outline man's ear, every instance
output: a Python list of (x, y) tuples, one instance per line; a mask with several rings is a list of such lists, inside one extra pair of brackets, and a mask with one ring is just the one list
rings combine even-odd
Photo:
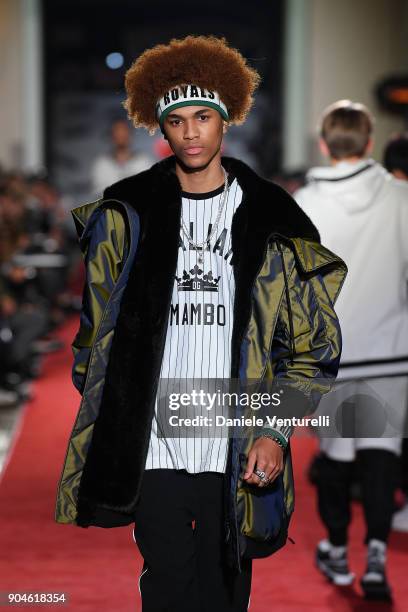
[(229, 124), (224, 119), (223, 121), (223, 134), (226, 134), (228, 130)]
[(321, 153), (324, 157), (330, 157), (330, 152), (324, 139), (320, 137), (319, 140), (319, 149)]
[(364, 155), (369, 155), (372, 153), (374, 145), (374, 139), (371, 137), (370, 137), (367, 143), (367, 145), (364, 153), (366, 154)]

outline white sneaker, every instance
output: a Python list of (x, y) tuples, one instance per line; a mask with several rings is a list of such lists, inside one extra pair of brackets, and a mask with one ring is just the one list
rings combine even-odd
[(319, 542), (316, 548), (315, 555), (315, 562), (318, 569), (332, 582), (338, 586), (347, 586), (351, 584), (356, 576), (349, 569), (347, 555), (347, 546), (334, 546), (326, 539)]
[(392, 524), (392, 529), (398, 531), (404, 532), (408, 532), (408, 501), (404, 507), (393, 515)]
[(367, 565), (365, 574), (361, 578), (360, 583), (366, 599), (389, 601), (393, 598), (390, 586), (388, 582), (385, 570), (387, 551), (386, 543), (376, 539), (371, 539), (368, 544), (367, 553)]

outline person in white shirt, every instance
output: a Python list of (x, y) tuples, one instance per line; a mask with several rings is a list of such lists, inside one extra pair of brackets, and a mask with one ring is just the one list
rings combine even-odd
[(346, 415), (346, 403), (354, 405), (356, 419), (353, 423), (355, 434), (342, 431), (340, 437), (321, 437), (317, 484), (320, 515), (328, 531), (328, 539), (319, 542), (316, 554), (318, 567), (336, 584), (350, 584), (354, 578), (347, 564), (347, 532), (350, 520), (350, 488), (354, 459), (359, 470), (367, 529), (365, 543), (368, 547), (367, 569), (361, 581), (366, 597), (389, 598), (392, 594), (385, 575), (386, 545), (390, 530), (407, 395), (408, 313), (407, 285), (408, 275), (408, 185), (396, 180), (379, 164), (369, 157), (373, 144), (373, 119), (368, 109), (361, 104), (342, 99), (326, 109), (321, 120), (320, 150), (330, 160), (330, 166), (313, 168), (307, 175), (307, 185), (295, 193), (294, 197), (318, 228), (324, 244), (343, 258), (349, 269), (348, 277), (336, 305), (336, 311), (342, 328), (343, 348), (339, 379), (349, 380), (338, 386), (337, 395), (324, 397), (320, 407), (335, 418), (340, 405)]
[(95, 197), (100, 197), (106, 187), (122, 179), (147, 169), (151, 166), (154, 161), (152, 157), (144, 153), (137, 153), (131, 150), (131, 135), (128, 121), (121, 119), (114, 121), (111, 127), (111, 149), (110, 153), (101, 155), (95, 160), (91, 171), (92, 191)]

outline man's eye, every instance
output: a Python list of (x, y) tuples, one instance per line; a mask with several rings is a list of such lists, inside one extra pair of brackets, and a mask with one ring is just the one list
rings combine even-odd
[(206, 115), (200, 115), (199, 118), (200, 116), (200, 120), (204, 121), (208, 119), (208, 116)]
[(171, 125), (178, 125), (180, 122), (180, 120), (177, 120), (175, 119), (170, 121)]

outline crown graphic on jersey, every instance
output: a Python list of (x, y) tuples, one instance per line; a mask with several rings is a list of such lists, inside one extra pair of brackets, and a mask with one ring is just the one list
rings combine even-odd
[(197, 264), (188, 272), (184, 269), (182, 278), (175, 276), (178, 284), (178, 291), (218, 291), (218, 284), (221, 277), (222, 276), (214, 277), (211, 271), (204, 274), (202, 269)]

